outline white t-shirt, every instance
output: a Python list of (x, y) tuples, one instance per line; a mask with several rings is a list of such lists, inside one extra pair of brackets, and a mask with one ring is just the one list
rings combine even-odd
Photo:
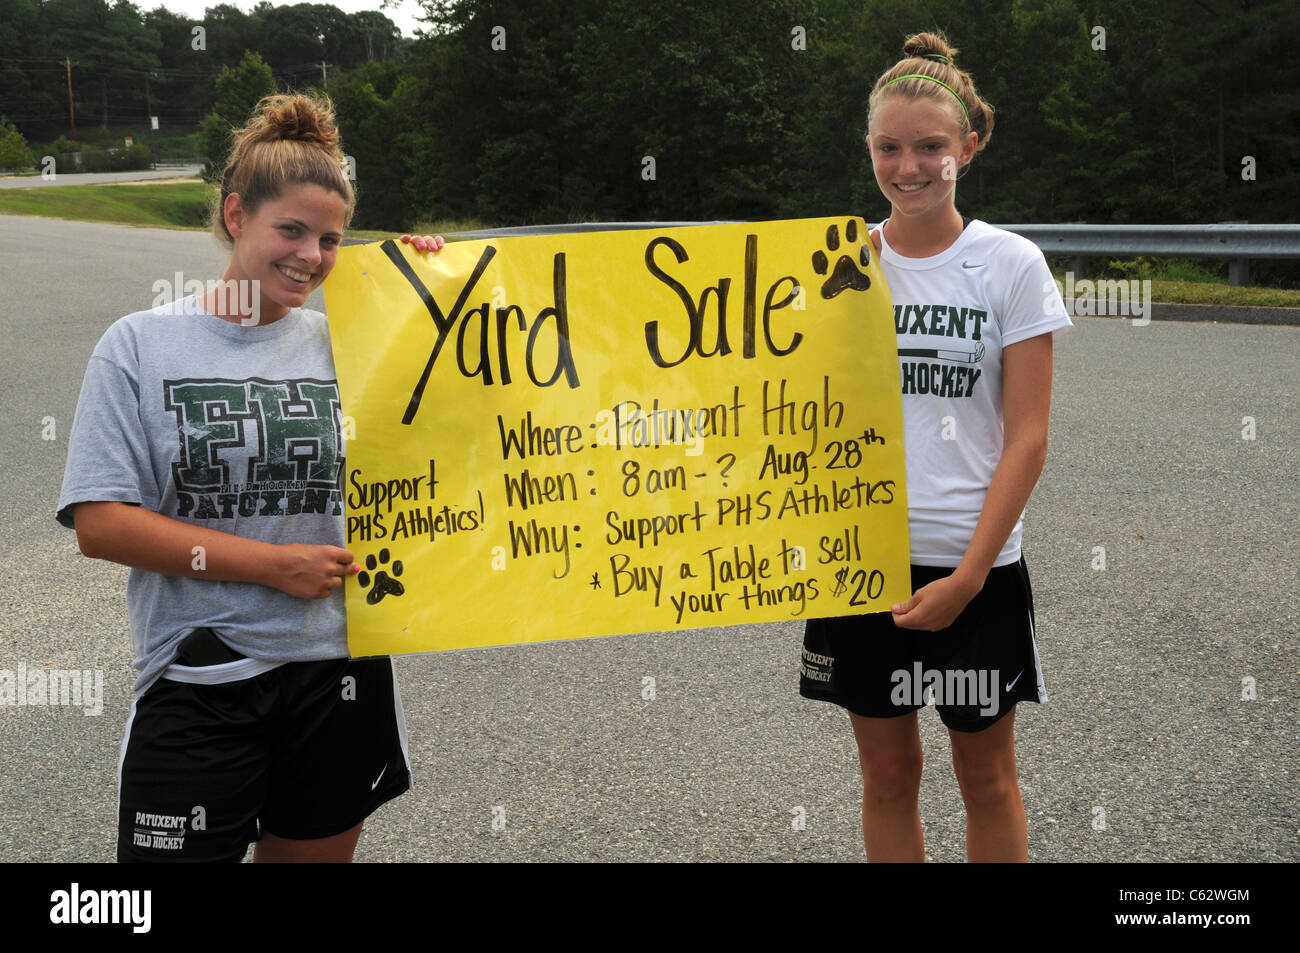
[[(926, 258), (907, 258), (896, 253), (882, 237), (881, 261), (892, 297), (900, 362), (911, 558), (915, 565), (957, 567), (970, 543), (1003, 448), (1002, 349), (1042, 333), (1059, 332), (1072, 325), (1042, 253), (1030, 240), (973, 219), (954, 243), (940, 254)], [(993, 565), (1000, 566), (1018, 561), (1020, 555), (1023, 512)]]

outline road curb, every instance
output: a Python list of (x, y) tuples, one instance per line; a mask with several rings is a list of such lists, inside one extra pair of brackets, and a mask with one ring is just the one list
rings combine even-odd
[[(1232, 306), (1217, 304), (1185, 304), (1152, 302), (1150, 316), (1151, 320), (1217, 323), (1237, 323), (1300, 327), (1300, 308), (1245, 306)], [(1073, 309), (1067, 300), (1067, 312), (1072, 316), (1133, 318), (1132, 314), (1119, 307), (1112, 307), (1105, 301), (1099, 305), (1091, 299), (1080, 298)]]
[(1300, 308), (1187, 304), (1171, 304), (1153, 303), (1151, 317), (1155, 320), (1215, 322), (1300, 326)]

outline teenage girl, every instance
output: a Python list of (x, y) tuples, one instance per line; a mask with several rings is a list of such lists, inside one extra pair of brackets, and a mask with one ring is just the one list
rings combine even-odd
[[(365, 817), (411, 784), (403, 713), (389, 658), (348, 660), (342, 582), (360, 569), (347, 549), (339, 488), (345, 456), (338, 393), (325, 315), (302, 307), (331, 270), (355, 202), (330, 103), (301, 96), (267, 97), (235, 140), (214, 214), (214, 231), (233, 251), (222, 282), (206, 294), (121, 318), (103, 335), (89, 362), (73, 426), (57, 518), (76, 531), (82, 553), (131, 566), (127, 595), (138, 679), (119, 764), (119, 861), (239, 861), (254, 840), (256, 861), (350, 861)], [(417, 249), (437, 252), (442, 239), (405, 236)]]
[(1018, 784), (1014, 746), (1014, 706), (1018, 702), (1047, 700), (1034, 634), (1032, 594), (1020, 543), (1023, 510), (1045, 463), (1051, 388), (1053, 333), (1071, 325), (1042, 253), (1028, 240), (959, 214), (954, 203), (956, 177), (988, 143), (994, 116), (940, 33), (909, 36), (900, 62), (879, 77), (870, 96), (867, 141), (878, 186), (892, 205), (890, 217), (870, 232), (892, 294), (900, 360), (913, 596), (885, 613), (808, 621), (801, 670), (801, 694), (848, 708), (863, 773), (863, 833), (869, 861), (924, 861), (925, 855), (918, 805), (922, 752), (916, 711), (932, 698), (951, 737), (954, 768), (966, 808), (969, 861), (1027, 861), (1026, 819)]

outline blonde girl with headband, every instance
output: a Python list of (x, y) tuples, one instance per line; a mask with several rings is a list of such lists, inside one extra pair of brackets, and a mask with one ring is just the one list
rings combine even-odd
[(955, 204), (956, 179), (990, 140), (994, 116), (941, 33), (908, 36), (901, 60), (879, 77), (870, 96), (867, 142), (878, 186), (891, 205), (890, 216), (870, 232), (891, 292), (900, 361), (913, 596), (888, 612), (807, 622), (799, 688), (803, 696), (848, 708), (863, 776), (863, 836), (869, 861), (923, 861), (925, 854), (918, 804), (923, 755), (916, 712), (932, 700), (950, 734), (954, 768), (965, 806), (967, 856), (970, 861), (1027, 861), (1026, 815), (1019, 791), (1014, 744), (1015, 704), (1047, 700), (1034, 629), (1032, 593), (1021, 546), (1023, 511), (1045, 463), (1055, 334), (1071, 325), (1041, 251), (1024, 238), (959, 214)]
[[(126, 316), (109, 327), (92, 354), (78, 402), (57, 519), (75, 530), (83, 554), (131, 566), (127, 594), (137, 677), (119, 763), (119, 861), (238, 862), (253, 841), (256, 861), (349, 861), (366, 816), (410, 787), (404, 717), (389, 658), (348, 659), (342, 586), (360, 568), (347, 548), (340, 488), (346, 453), (327, 321), (304, 303), (330, 273), (355, 202), (329, 101), (280, 94), (265, 99), (235, 139), (214, 217), (214, 231), (232, 250), (223, 280), (205, 294)], [(422, 250), (437, 251), (442, 239), (403, 237)]]

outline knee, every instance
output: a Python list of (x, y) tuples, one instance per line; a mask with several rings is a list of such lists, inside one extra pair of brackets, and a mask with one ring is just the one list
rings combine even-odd
[(968, 810), (997, 810), (1019, 801), (1020, 794), (1014, 761), (1009, 765), (1002, 762), (974, 764), (954, 758), (954, 768), (964, 802)]
[(899, 752), (888, 756), (877, 754), (862, 757), (864, 801), (869, 805), (884, 806), (896, 803), (904, 803), (915, 807), (919, 794), (922, 770), (920, 752)]

